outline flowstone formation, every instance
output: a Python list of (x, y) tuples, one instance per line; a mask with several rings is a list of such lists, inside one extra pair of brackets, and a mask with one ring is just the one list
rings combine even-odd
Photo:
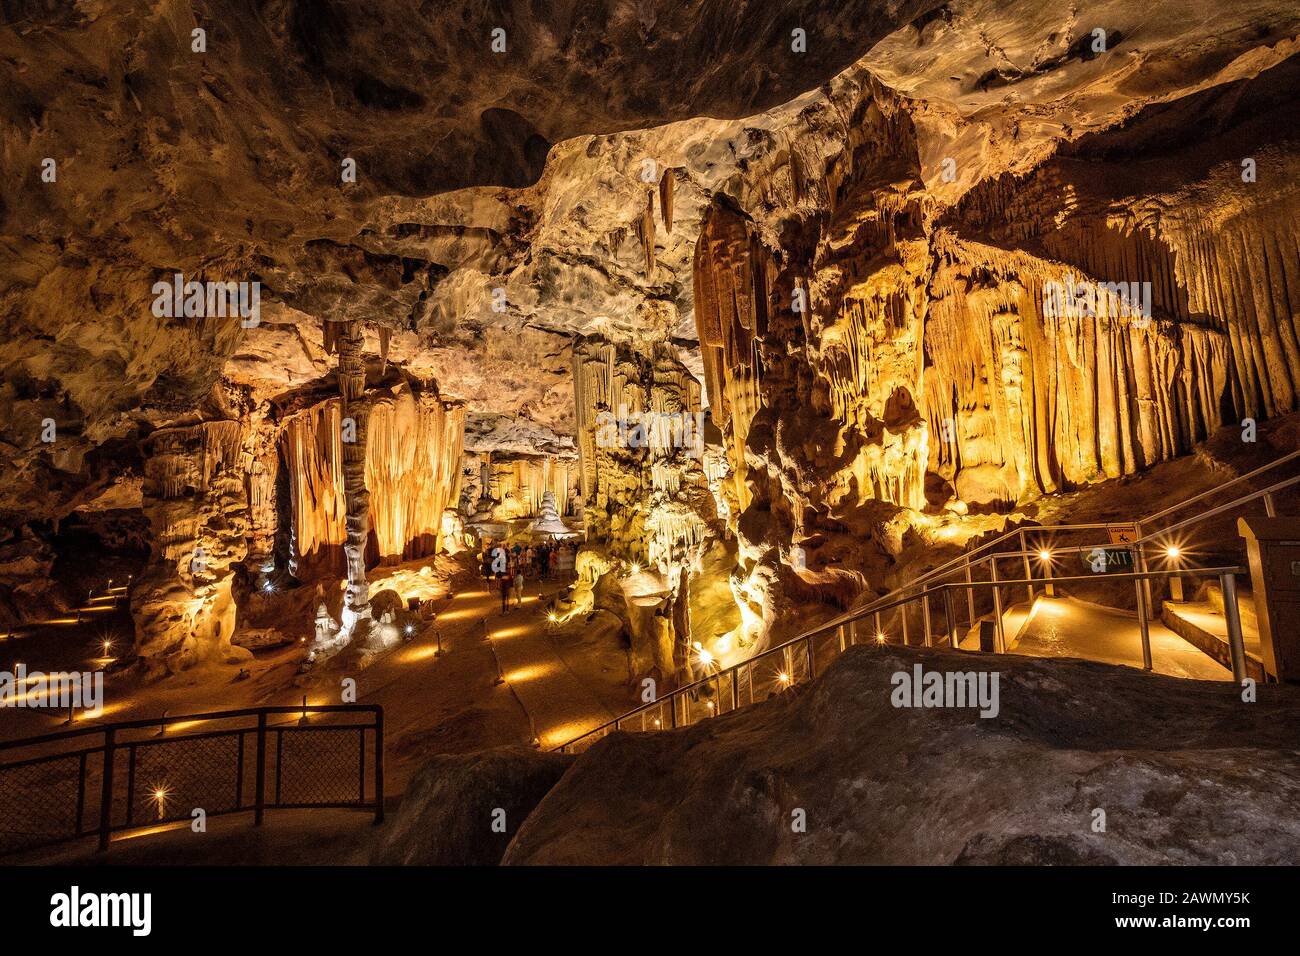
[(215, 421), (155, 431), (144, 443), (145, 462), (144, 509), (152, 527), (153, 553), (132, 592), (132, 612), (137, 625), (136, 652), (157, 667), (179, 669), (202, 663), (233, 663), (252, 657), (248, 651), (230, 645), (238, 621), (232, 588), (235, 565), (246, 557), (246, 505), (241, 464), (244, 429), (239, 421)]

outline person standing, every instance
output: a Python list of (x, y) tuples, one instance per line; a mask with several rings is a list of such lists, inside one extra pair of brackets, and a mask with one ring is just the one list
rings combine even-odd
[(498, 580), (503, 615), (508, 612), (508, 604), (510, 592), (510, 579), (504, 574), (500, 574)]
[(525, 578), (522, 566), (516, 568), (516, 574), (514, 580), (514, 587), (516, 607), (521, 607), (525, 588)]

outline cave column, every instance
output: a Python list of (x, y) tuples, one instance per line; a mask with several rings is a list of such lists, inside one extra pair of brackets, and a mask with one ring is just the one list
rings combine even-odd
[(355, 637), (360, 636), (358, 625), (363, 632), (370, 617), (370, 609), (365, 562), (365, 550), (369, 532), (369, 492), (365, 483), (365, 467), (369, 407), (365, 397), (366, 375), (363, 354), (364, 337), (359, 321), (344, 322), (337, 335), (339, 387), (345, 439), (342, 444), (345, 514), (345, 551), (348, 580), (343, 616), (344, 629)]

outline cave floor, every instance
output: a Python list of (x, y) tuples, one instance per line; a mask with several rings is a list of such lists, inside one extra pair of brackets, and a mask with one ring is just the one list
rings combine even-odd
[[(387, 744), (386, 785), (390, 794), (401, 794), (411, 773), (427, 756), (531, 742), (535, 737), (543, 748), (552, 748), (636, 705), (623, 671), (608, 665), (622, 656), (613, 637), (578, 623), (552, 634), (544, 613), (549, 599), (568, 581), (529, 581), (522, 606), (502, 614), (498, 592), (477, 576), (440, 606), (435, 623), (423, 625), (413, 638), (361, 667), (342, 656), (303, 675), (297, 672), (304, 650), (297, 644), (260, 652), (242, 667), (213, 664), (198, 666), (160, 680), (146, 681), (133, 671), (106, 674), (103, 711), (97, 719), (79, 715), (75, 726), (261, 706), (337, 703), (343, 678), (355, 678), (358, 703), (384, 706)], [(104, 666), (92, 653), (108, 637), (117, 649), (131, 646), (132, 625), (124, 594), (114, 608), (110, 596), (88, 603), (97, 610), (28, 626), (0, 641), (0, 661), (12, 665), (21, 660), (30, 671), (86, 670)], [(43, 709), (11, 709), (0, 723), (0, 741), (67, 730), (66, 715)], [(560, 644), (574, 641), (596, 661), (576, 661)]]
[[(537, 740), (544, 749), (552, 749), (618, 716), (601, 699), (608, 696), (594, 688), (571, 668), (549, 632), (544, 609), (558, 586), (547, 582), (529, 582), (522, 606), (516, 608), (512, 598), (507, 614), (500, 615), (499, 597), (494, 597), (495, 605), (487, 622), (493, 649), (500, 664), (502, 675), (529, 716)], [(629, 701), (623, 711), (636, 704)]]
[[(1023, 605), (1007, 610), (1004, 627), (1009, 639), (1019, 631), (1021, 637), (1012, 644), (1011, 652), (1035, 657), (1072, 658), (1142, 668), (1140, 625), (1134, 613), (1106, 607), (1076, 598), (1038, 596), (1025, 622), (1026, 609)], [(1158, 621), (1149, 622), (1153, 672), (1171, 676), (1203, 680), (1231, 680), (1231, 672)]]

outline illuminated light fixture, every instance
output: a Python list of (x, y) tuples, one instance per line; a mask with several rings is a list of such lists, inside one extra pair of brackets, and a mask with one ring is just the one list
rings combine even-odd
[(714, 656), (697, 641), (694, 645), (700, 663), (706, 667), (714, 663)]
[(547, 616), (549, 621), (553, 623), (558, 622), (558, 617), (554, 612), (550, 612)]
[(404, 630), (407, 635), (414, 634), (415, 628), (413, 624), (408, 623), (405, 626)]
[(1171, 545), (1166, 548), (1165, 556), (1171, 559), (1176, 559), (1181, 556), (1181, 549), (1175, 545)]
[(263, 590), (266, 593), (271, 593), (275, 590), (274, 586), (272, 582), (268, 580), (264, 583)]
[(1052, 556), (1051, 551), (1044, 549), (1039, 552), (1038, 556), (1041, 561), (1046, 562), (1051, 560)]
[(782, 684), (790, 684), (790, 676), (784, 671), (778, 674), (778, 681)]
[(155, 787), (152, 793), (152, 797), (157, 805), (158, 815), (158, 819), (163, 819), (165, 811), (165, 804), (170, 792), (168, 788), (162, 785)]
[(631, 571), (634, 575), (640, 573), (640, 565), (634, 562), (631, 566)]
[(876, 632), (875, 639), (878, 643), (882, 644), (886, 643), (886, 635), (882, 632)]
[(112, 646), (112, 640), (105, 639), (102, 643), (103, 653), (104, 651), (104, 657), (108, 657)]
[(657, 718), (654, 720), (654, 724), (657, 728), (661, 726), (661, 720)]
[(713, 701), (707, 701), (707, 708), (711, 711), (715, 710), (715, 705)]

